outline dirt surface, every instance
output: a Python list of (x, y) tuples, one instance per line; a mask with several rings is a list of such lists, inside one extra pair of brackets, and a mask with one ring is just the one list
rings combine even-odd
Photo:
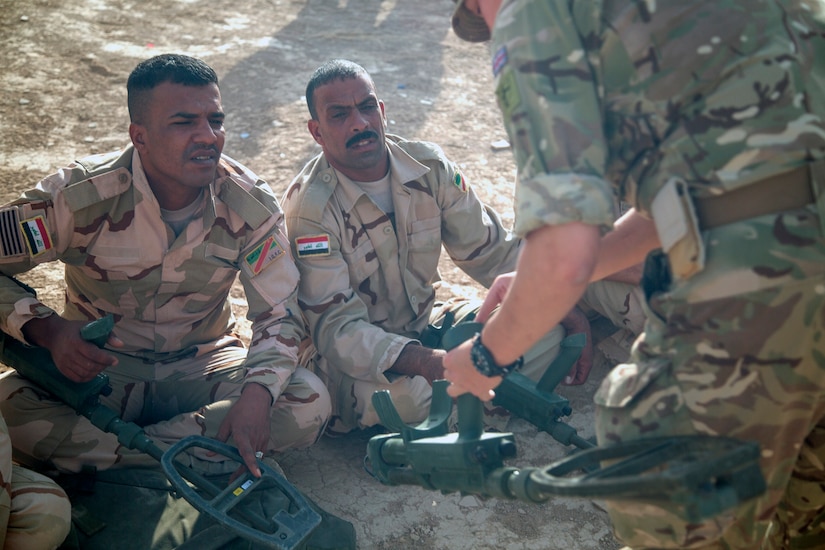
[[(362, 63), (372, 75), (389, 117), (389, 131), (407, 137), (438, 142), (450, 158), (459, 162), (476, 191), (511, 224), (514, 165), (509, 150), (496, 147), (505, 136), (494, 100), (486, 46), (458, 41), (449, 28), (450, 1), (352, 0), (237, 0), (219, 5), (188, 0), (0, 0), (0, 79), (0, 203), (13, 199), (19, 192), (73, 159), (120, 148), (128, 142), (125, 81), (137, 62), (158, 53), (181, 52), (202, 58), (218, 71), (226, 113), (227, 143), (224, 151), (268, 181), (279, 196), (303, 164), (319, 151), (306, 130), (307, 111), (303, 94), (308, 77), (319, 64), (336, 56)], [(542, 505), (442, 494), (413, 487), (385, 487), (366, 475), (361, 465), (370, 433), (323, 440), (314, 448), (285, 455), (281, 462), (291, 480), (327, 509), (355, 524), (360, 548), (482, 548), (613, 549), (619, 546), (611, 536), (607, 516), (595, 502), (559, 498)], [(509, 427), (517, 436), (519, 465), (544, 465), (569, 451), (522, 420), (512, 420)], [(574, 407), (571, 422), (585, 438), (591, 436), (592, 392), (608, 366), (600, 361), (585, 387), (559, 389)], [(63, 293), (62, 269), (43, 266), (24, 277), (50, 305), (59, 308)], [(477, 294), (480, 288), (446, 260), (442, 260), (443, 293)], [(242, 316), (246, 305), (240, 287), (235, 292), (235, 310)]]

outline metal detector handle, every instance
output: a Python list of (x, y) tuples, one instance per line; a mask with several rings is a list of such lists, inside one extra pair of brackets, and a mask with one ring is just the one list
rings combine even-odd
[[(83, 415), (89, 414), (97, 407), (99, 396), (111, 393), (108, 376), (100, 372), (91, 381), (81, 383), (71, 381), (60, 372), (55, 364), (49, 351), (45, 348), (27, 345), (0, 331), (0, 361), (58, 398)], [(81, 329), (81, 336), (99, 346), (105, 343), (114, 325), (112, 316), (108, 315), (89, 323)]]
[(94, 344), (100, 348), (104, 347), (108, 340), (109, 336), (114, 328), (114, 321), (112, 313), (82, 326), (80, 333), (82, 338)]
[[(292, 550), (302, 543), (321, 522), (321, 518), (300, 492), (279, 473), (259, 459), (258, 464), (261, 471), (261, 478), (255, 478), (248, 471), (234, 480), (209, 501), (186, 483), (178, 471), (177, 456), (194, 446), (212, 451), (243, 465), (243, 459), (235, 448), (219, 441), (201, 436), (189, 436), (170, 447), (161, 457), (161, 465), (165, 473), (178, 492), (196, 509), (211, 516), (244, 538), (269, 548), (281, 550)], [(264, 490), (274, 485), (287, 497), (297, 510), (293, 514), (281, 508), (273, 517), (266, 518), (260, 515), (246, 516), (255, 526), (244, 524), (229, 515), (230, 511), (257, 490)]]

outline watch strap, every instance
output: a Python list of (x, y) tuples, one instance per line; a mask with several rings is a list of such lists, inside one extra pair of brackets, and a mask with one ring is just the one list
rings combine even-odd
[(482, 374), (487, 377), (504, 376), (519, 368), (523, 363), (523, 357), (519, 357), (515, 362), (500, 367), (495, 361), (492, 354), (481, 341), (481, 333), (477, 331), (472, 340), (472, 345), (470, 353), (471, 359), (476, 369)]

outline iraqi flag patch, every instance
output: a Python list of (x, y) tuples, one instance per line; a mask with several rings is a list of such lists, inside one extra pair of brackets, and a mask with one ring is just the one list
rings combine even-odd
[(47, 228), (43, 216), (37, 216), (37, 217), (19, 222), (27, 245), (29, 249), (31, 256), (36, 256), (49, 250), (53, 247), (53, 243), (51, 239)]
[(295, 239), (296, 254), (300, 258), (316, 256), (326, 256), (330, 254), (329, 234), (323, 234), (321, 235), (299, 237)]
[(245, 261), (253, 274), (256, 275), (263, 271), (266, 267), (279, 258), (284, 255), (284, 251), (274, 236), (270, 236), (257, 246), (249, 253), (245, 257)]

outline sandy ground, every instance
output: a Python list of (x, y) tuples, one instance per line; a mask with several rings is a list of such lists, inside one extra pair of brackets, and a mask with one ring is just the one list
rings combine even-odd
[[(192, 0), (0, 0), (0, 75), (0, 201), (6, 202), (47, 174), (75, 158), (120, 148), (127, 142), (125, 78), (139, 60), (172, 50), (204, 58), (220, 73), (229, 136), (225, 151), (267, 180), (279, 195), (304, 162), (319, 151), (304, 127), (307, 116), (303, 92), (307, 78), (319, 64), (333, 57), (347, 57), (365, 66), (373, 76), (387, 110), (391, 133), (438, 142), (449, 156), (462, 164), (466, 177), (484, 200), (494, 206), (508, 224), (512, 222), (512, 184), (514, 167), (510, 152), (495, 145), (505, 137), (494, 101), (486, 46), (462, 43), (449, 30), (450, 1), (354, 0), (239, 0), (209, 4)], [(541, 505), (434, 492), (411, 486), (387, 488), (373, 479), (362, 469), (369, 434), (361, 433), (338, 439), (325, 439), (309, 450), (287, 454), (280, 460), (289, 478), (324, 508), (354, 523), (360, 548), (538, 549), (611, 550), (619, 547), (611, 535), (606, 513), (594, 501), (560, 498)], [(507, 428), (516, 434), (518, 453), (514, 465), (543, 465), (565, 455), (569, 450), (518, 418)], [(585, 386), (558, 389), (572, 404), (571, 423), (584, 438), (592, 436), (592, 394), (609, 366), (602, 356)], [(58, 307), (64, 290), (61, 269), (44, 266), (25, 277), (47, 302)], [(441, 265), (444, 293), (478, 294), (480, 288), (445, 259)], [(233, 303), (244, 327), (245, 298), (238, 287)]]

